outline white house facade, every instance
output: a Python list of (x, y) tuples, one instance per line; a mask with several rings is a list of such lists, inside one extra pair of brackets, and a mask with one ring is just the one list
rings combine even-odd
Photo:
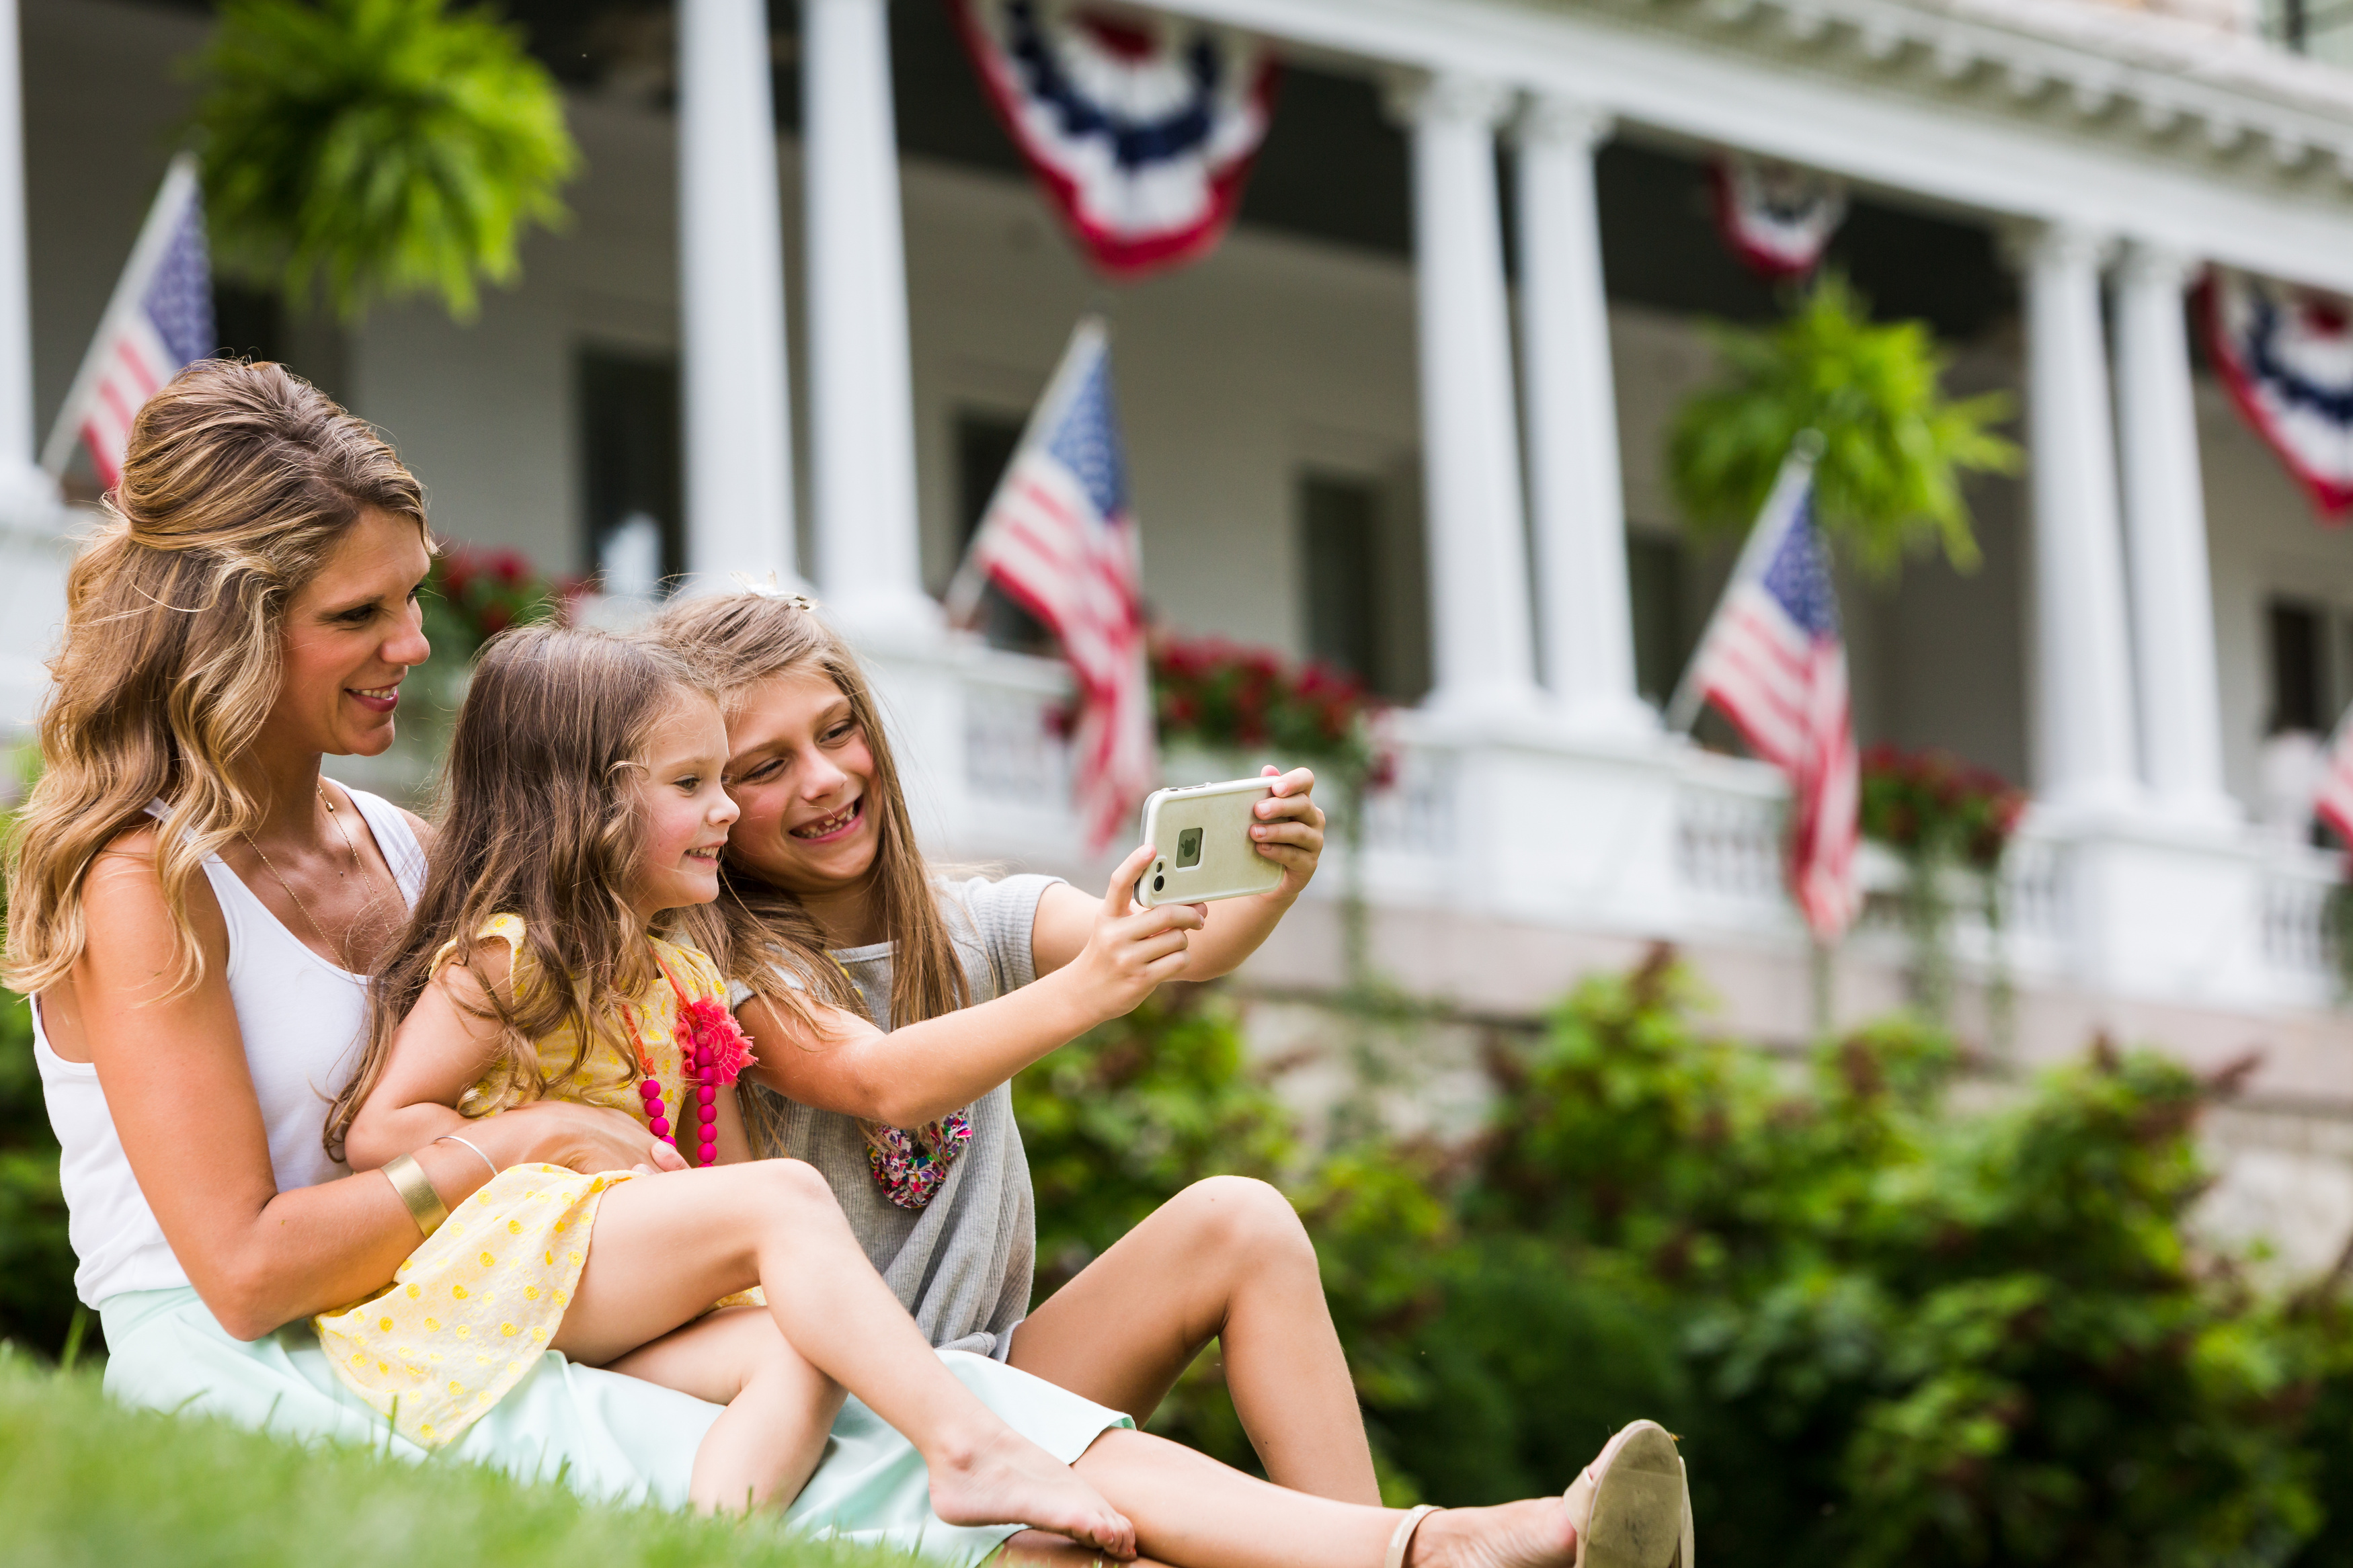
[[(254, 310), (252, 337), (387, 430), (427, 485), (445, 533), (522, 548), (547, 570), (591, 570), (628, 521), (649, 518), (670, 570), (808, 581), (874, 667), (939, 851), (1097, 878), (1066, 805), (1060, 665), (945, 630), (936, 604), (1007, 442), (1082, 310), (1112, 317), (1149, 598), (1169, 626), (1348, 660), (1398, 700), (1398, 781), (1370, 802), (1360, 872), (1377, 967), (1467, 1022), (1532, 1017), (1583, 973), (1673, 941), (1719, 994), (1726, 1027), (1792, 1043), (1814, 1026), (1815, 971), (1778, 876), (1781, 784), (1767, 769), (1665, 733), (1656, 713), (1726, 563), (1678, 523), (1662, 473), (1666, 422), (1712, 369), (1701, 321), (1773, 308), (1715, 246), (1699, 201), (1706, 160), (1745, 151), (1840, 175), (1856, 195), (1839, 258), (1886, 312), (1926, 314), (1955, 349), (1957, 384), (2019, 393), (2026, 474), (1972, 487), (1987, 564), (1972, 576), (1918, 563), (1894, 586), (1842, 584), (1862, 738), (1949, 747), (2031, 784), (2035, 804), (2008, 864), (2001, 924), (1962, 922), (1963, 1029), (2026, 1065), (2077, 1051), (2100, 1028), (2212, 1065), (2255, 1047), (2265, 1059), (2216, 1136), (2235, 1159), (2226, 1200), (2324, 1252), (2353, 1229), (2353, 1045), (2321, 920), (2336, 859), (2262, 821), (2261, 744), (2281, 722), (2327, 723), (2353, 695), (2353, 540), (2323, 527), (2212, 379), (2186, 322), (2185, 293), (2211, 264), (2353, 296), (2353, 73), (2287, 48), (2223, 0), (2129, 6), (2088, 0), (1158, 0), (1150, 7), (1271, 39), (1290, 71), (1241, 223), (1206, 260), (1116, 289), (1088, 274), (987, 117), (936, 0), (703, 0), (670, 8), (513, 6), (566, 83), (586, 166), (568, 227), (526, 248), (526, 280), (464, 326), (424, 308), (383, 310), (349, 331)], [(0, 475), (28, 468), (170, 150), (205, 7), (114, 0), (0, 0)], [(5, 522), (0, 692), (16, 724), (31, 712), (69, 517), (19, 498)], [(1244, 973), (1270, 1033), (1341, 978), (1338, 903), (1308, 906)], [(1869, 921), (1832, 966), (1836, 1015), (1864, 1017), (1903, 998), (1903, 941)]]

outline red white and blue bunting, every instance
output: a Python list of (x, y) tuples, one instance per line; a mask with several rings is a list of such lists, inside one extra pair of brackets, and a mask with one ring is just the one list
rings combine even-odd
[(1713, 169), (1717, 222), (1725, 242), (1750, 268), (1773, 280), (1799, 279), (1814, 271), (1847, 212), (1844, 184), (1832, 176), (1785, 163), (1733, 152), (1720, 157)]
[(2341, 525), (2353, 506), (2353, 305), (2342, 299), (2219, 267), (2211, 270), (2202, 289), (2210, 348), (2216, 368), (2244, 418), (2278, 454), (2328, 524)]
[(1152, 12), (1049, 0), (952, 0), (969, 52), (1000, 118), (1094, 264), (1113, 277), (1131, 277), (1192, 260), (1213, 249), (1236, 214), (1250, 167), (1268, 129), (1277, 64), (1264, 42), (1245, 35)]

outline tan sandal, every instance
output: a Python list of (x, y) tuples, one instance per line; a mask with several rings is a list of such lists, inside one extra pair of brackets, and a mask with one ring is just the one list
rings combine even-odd
[(1684, 1467), (1672, 1436), (1654, 1422), (1641, 1419), (1620, 1430), (1569, 1487), (1563, 1497), (1578, 1538), (1575, 1568), (1695, 1568), (1695, 1542)]
[[(1574, 1568), (1695, 1568), (1695, 1535), (1684, 1466), (1672, 1436), (1655, 1423), (1641, 1419), (1619, 1431), (1562, 1496), (1578, 1539)], [(1425, 1503), (1408, 1510), (1391, 1535), (1384, 1568), (1404, 1568), (1413, 1537), (1427, 1516), (1441, 1510)]]

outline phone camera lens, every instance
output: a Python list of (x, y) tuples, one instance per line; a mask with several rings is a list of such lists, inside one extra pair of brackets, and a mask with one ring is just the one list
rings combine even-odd
[(1153, 890), (1158, 892), (1165, 889), (1166, 882), (1165, 876), (1155, 876), (1153, 882)]

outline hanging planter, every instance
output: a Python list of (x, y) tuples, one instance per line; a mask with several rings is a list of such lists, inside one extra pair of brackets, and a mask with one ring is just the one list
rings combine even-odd
[(320, 298), (348, 320), (376, 301), (435, 295), (460, 320), (475, 313), (480, 283), (511, 284), (519, 275), (518, 245), (531, 225), (554, 226), (565, 216), (557, 193), (579, 163), (555, 82), (523, 49), (519, 30), (481, 9), (450, 13), (440, 0), (226, 0), (212, 38), (192, 63), (201, 91), (195, 116), (216, 259), (227, 267), (273, 283), (298, 306)]
[(1905, 555), (1938, 548), (1957, 570), (1974, 570), (1979, 557), (1960, 482), (1968, 471), (2015, 473), (2021, 454), (1993, 427), (2012, 416), (2013, 401), (2004, 393), (1948, 399), (1940, 385), (1947, 361), (1924, 321), (1873, 323), (1864, 300), (1836, 273), (1819, 279), (1786, 321), (1764, 330), (1714, 329), (1712, 335), (1726, 373), (1721, 382), (1687, 400), (1672, 423), (1668, 457), (1670, 483), (1683, 509), (1697, 528), (1737, 534), (1752, 523), (1799, 432), (1818, 430), (1824, 445), (1814, 470), (1814, 515), (1835, 546), (1873, 578), (1892, 578)]
[(2276, 453), (2306, 493), (2325, 523), (2340, 526), (2353, 509), (2353, 301), (2217, 267), (2201, 285), (2200, 295), (2211, 358), (2242, 417)]

